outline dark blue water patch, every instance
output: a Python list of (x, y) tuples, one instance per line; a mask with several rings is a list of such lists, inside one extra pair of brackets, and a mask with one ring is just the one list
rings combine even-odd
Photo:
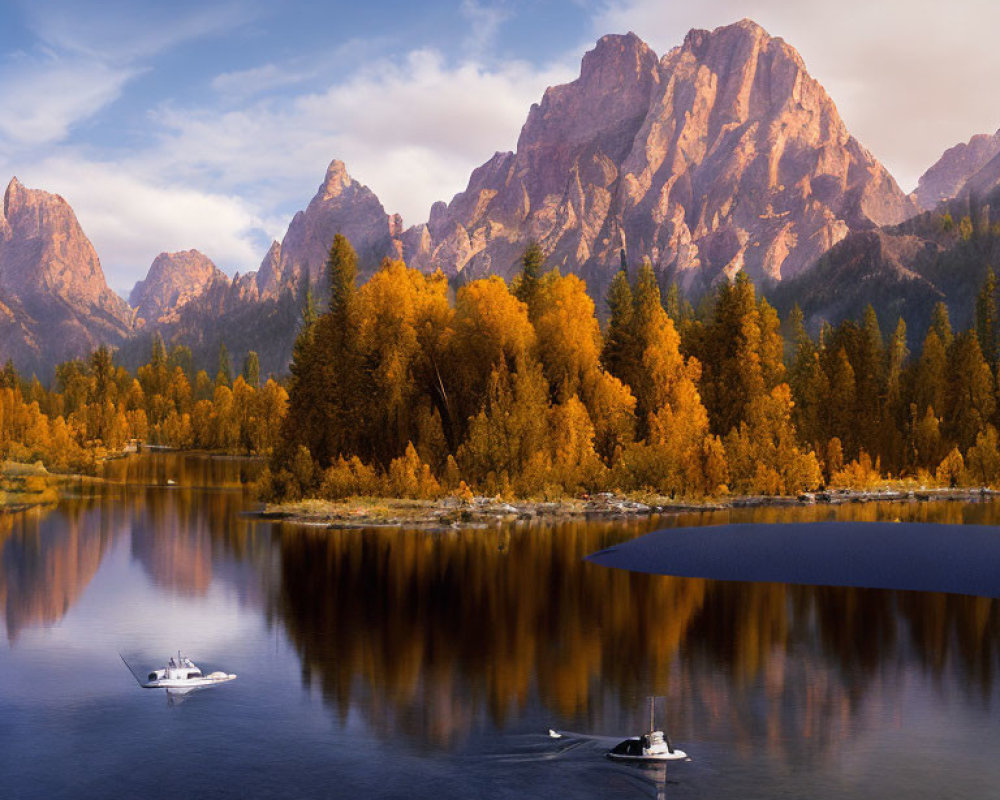
[(781, 583), (940, 592), (1000, 598), (1000, 526), (891, 523), (823, 522), (819, 523), (741, 524), (661, 530), (587, 556), (595, 564), (645, 573), (731, 581)]

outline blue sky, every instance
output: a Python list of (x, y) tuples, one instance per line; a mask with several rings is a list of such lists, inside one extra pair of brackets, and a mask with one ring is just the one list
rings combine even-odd
[(64, 195), (94, 242), (112, 287), (126, 292), (159, 252), (197, 247), (228, 272), (255, 270), (271, 238), (281, 238), (292, 214), (307, 204), (331, 159), (341, 158), (352, 175), (375, 190), (389, 212), (400, 212), (407, 225), (425, 221), (430, 204), (463, 189), (470, 171), (500, 149), (512, 149), (531, 103), (539, 100), (546, 87), (575, 78), (581, 56), (603, 33), (634, 31), (661, 54), (681, 41), (689, 27), (710, 28), (749, 16), (794, 45), (833, 97), (852, 132), (888, 166), (906, 190), (949, 145), (1000, 127), (1000, 107), (990, 89), (1000, 69), (1000, 50), (992, 42), (1000, 14), (991, 3), (961, 0), (944, 7), (921, 0), (810, 2), (791, 4), (777, 0), (529, 0), (424, 2), (323, 2), (312, 0), (70, 2), (66, 0), (1, 0), (0, 5), (0, 180), (16, 174), (25, 184)]

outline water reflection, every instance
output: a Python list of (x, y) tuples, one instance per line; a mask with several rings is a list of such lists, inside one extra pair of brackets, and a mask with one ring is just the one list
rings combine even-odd
[(26, 626), (52, 624), (58, 621), (76, 601), (93, 577), (115, 537), (114, 514), (100, 515), (101, 524), (87, 524), (80, 513), (53, 515), (49, 509), (32, 509), (25, 512), (3, 516), (4, 536), (0, 538), (2, 554), (0, 561), (0, 603), (3, 607), (7, 638), (13, 644)]
[[(486, 720), (499, 728), (537, 698), (553, 714), (595, 730), (621, 728), (637, 697), (652, 693), (667, 695), (674, 725), (687, 732), (728, 731), (746, 748), (761, 742), (819, 752), (848, 735), (869, 692), (888, 692), (909, 664), (936, 676), (951, 667), (980, 698), (989, 698), (997, 666), (998, 604), (986, 599), (860, 589), (724, 583), (605, 570), (582, 561), (582, 556), (627, 533), (615, 524), (564, 524), (553, 529), (439, 534), (382, 530), (319, 532), (286, 529), (281, 536), (280, 614), (302, 657), (303, 679), (318, 686), (342, 720), (352, 708), (361, 708), (375, 730), (450, 747)], [(510, 544), (501, 552), (497, 543), (506, 535)]]
[(260, 461), (159, 453), (106, 462), (103, 475), (107, 484), (83, 480), (69, 486), (59, 506), (0, 516), (0, 604), (3, 608), (8, 641), (14, 642), (25, 627), (55, 625), (66, 615), (94, 577), (103, 559), (118, 540), (127, 539), (133, 556), (156, 585), (184, 596), (205, 595), (219, 568), (241, 596), (263, 607), (266, 588), (260, 579), (248, 580), (241, 567), (266, 568), (271, 542), (239, 515), (248, 506), (247, 483), (260, 472)]
[(879, 714), (900, 709), (904, 693), (916, 678), (975, 707), (993, 702), (1000, 659), (1000, 605), (994, 600), (937, 594), (718, 582), (638, 574), (603, 568), (582, 560), (589, 553), (666, 525), (836, 519), (993, 523), (1000, 521), (1000, 506), (992, 503), (861, 504), (833, 507), (755, 509), (654, 519), (436, 533), (384, 529), (336, 531), (252, 522), (239, 514), (253, 502), (240, 488), (258, 466), (232, 461), (161, 454), (109, 464), (110, 486), (79, 486), (55, 509), (0, 517), (0, 595), (10, 648), (28, 626), (56, 625), (78, 600), (115, 544), (127, 545), (124, 567), (146, 576), (156, 591), (213, 604), (213, 587), (224, 586), (287, 635), (304, 688), (314, 689), (341, 728), (362, 721), (377, 737), (420, 749), (464, 751), (490, 734), (557, 727), (606, 734), (632, 733), (643, 727), (645, 695), (664, 695), (668, 728), (678, 743), (716, 743), (751, 758), (763, 751), (780, 764), (825, 763), (848, 742), (888, 724)]
[(128, 457), (105, 462), (102, 466), (101, 477), (106, 481), (133, 486), (170, 486), (210, 488), (214, 490), (226, 488), (242, 491), (248, 484), (257, 479), (264, 465), (261, 459), (219, 456), (197, 453), (153, 452), (136, 457)]

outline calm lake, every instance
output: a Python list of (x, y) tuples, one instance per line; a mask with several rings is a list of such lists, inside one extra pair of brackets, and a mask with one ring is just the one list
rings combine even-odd
[[(1000, 503), (855, 504), (836, 507), (776, 508), (646, 519), (439, 533), (392, 530), (335, 531), (258, 521), (240, 515), (255, 504), (241, 486), (257, 469), (251, 462), (157, 453), (109, 463), (107, 485), (75, 487), (55, 508), (0, 516), (0, 796), (7, 798), (405, 797), (972, 798), (998, 796), (1000, 729), (1000, 602), (958, 595), (710, 581), (631, 573), (584, 562), (585, 555), (662, 527), (748, 521), (890, 520), (1000, 524)], [(238, 680), (169, 702), (163, 690), (140, 690), (118, 653), (146, 673), (180, 649), (206, 671), (236, 672)], [(648, 768), (612, 763), (603, 753), (619, 739), (646, 729), (648, 695), (658, 695), (657, 720), (693, 761)], [(581, 734), (552, 740), (549, 727)]]

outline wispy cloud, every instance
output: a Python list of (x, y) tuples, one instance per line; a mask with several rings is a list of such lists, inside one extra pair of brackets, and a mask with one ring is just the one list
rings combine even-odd
[(470, 60), (453, 67), (435, 50), (416, 50), (399, 59), (374, 61), (330, 88), (284, 100), (265, 99), (222, 114), (209, 110), (162, 106), (154, 114), (165, 133), (159, 149), (148, 157), (159, 162), (159, 169), (196, 180), (209, 175), (220, 185), (235, 188), (252, 182), (263, 187), (263, 198), (277, 202), (295, 187), (314, 186), (332, 157), (343, 159), (354, 176), (372, 187), (390, 211), (400, 211), (409, 222), (423, 221), (433, 200), (446, 199), (464, 187), (471, 169), (489, 158), (495, 150), (512, 148), (531, 102), (537, 102), (546, 86), (572, 78), (573, 67), (562, 63), (537, 70), (524, 62), (511, 62), (492, 70)]
[(512, 12), (506, 3), (496, 3), (486, 4), (471, 0), (461, 0), (460, 13), (467, 23), (467, 33), (463, 41), (463, 50), (466, 55), (475, 59), (483, 59), (495, 45), (501, 26), (512, 17)]
[(27, 166), (19, 177), (29, 186), (58, 191), (73, 206), (87, 235), (96, 246), (110, 284), (119, 292), (127, 292), (136, 279), (144, 275), (153, 258), (162, 251), (198, 248), (223, 265), (239, 265), (243, 270), (256, 267), (267, 241), (284, 229), (288, 219), (264, 219), (255, 207), (239, 196), (165, 181), (163, 176), (143, 174), (138, 164), (101, 163), (65, 153)]
[(0, 153), (19, 158), (67, 138), (74, 126), (91, 118), (120, 97), (127, 83), (146, 71), (151, 56), (184, 42), (225, 30), (253, 18), (254, 5), (232, 3), (186, 10), (164, 5), (137, 6), (130, 3), (83, 4), (64, 0), (33, 0), (22, 5), (22, 13), (36, 41), (0, 62)]
[(136, 68), (118, 67), (72, 56), (67, 57), (49, 53), (43, 53), (4, 64), (0, 69), (0, 152), (12, 153), (27, 148), (35, 149), (65, 139), (73, 125), (90, 118), (117, 98), (128, 81), (138, 73)]
[[(491, 69), (470, 60), (452, 67), (440, 52), (418, 49), (401, 57), (373, 62), (325, 89), (287, 97), (248, 98), (224, 112), (215, 107), (184, 107), (165, 102), (151, 111), (151, 120), (161, 133), (152, 145), (112, 161), (101, 161), (80, 148), (58, 147), (55, 154), (24, 162), (18, 173), (27, 184), (59, 192), (70, 202), (98, 250), (110, 281), (118, 290), (128, 289), (160, 251), (197, 247), (228, 271), (256, 269), (270, 238), (282, 238), (290, 212), (305, 206), (332, 158), (344, 160), (353, 176), (373, 189), (390, 212), (400, 211), (409, 224), (425, 220), (432, 201), (447, 199), (465, 187), (470, 171), (498, 150), (512, 148), (531, 103), (539, 100), (546, 86), (573, 78), (575, 65), (558, 63), (541, 69), (516, 61)], [(261, 72), (278, 80), (281, 68)]]
[(493, 50), (501, 29), (511, 19), (509, 7), (466, 0), (460, 7), (466, 38), (454, 54), (421, 47), (375, 59), (370, 54), (395, 52), (382, 39), (345, 39), (318, 54), (275, 55), (256, 65), (203, 78), (209, 96), (192, 93), (187, 101), (160, 95), (133, 124), (144, 133), (127, 148), (82, 144), (74, 130), (118, 100), (142, 71), (159, 65), (153, 55), (250, 20), (260, 9), (242, 3), (207, 6), (192, 1), (169, 7), (123, 3), (93, 14), (68, 0), (39, 0), (23, 10), (38, 41), (20, 57), (1, 64), (11, 79), (0, 83), (0, 170), (15, 172), (29, 185), (60, 193), (71, 203), (100, 255), (110, 282), (125, 291), (160, 251), (197, 247), (228, 271), (255, 269), (271, 237), (281, 238), (290, 213), (305, 206), (332, 158), (344, 160), (353, 176), (373, 189), (390, 212), (401, 212), (408, 224), (425, 220), (431, 204), (464, 189), (470, 172), (498, 150), (513, 148), (530, 105), (539, 100), (546, 87), (574, 77), (580, 53), (557, 53), (544, 65), (496, 58)]
[(259, 17), (264, 12), (261, 3), (257, 1), (209, 3), (178, 0), (168, 3), (138, 3), (131, 0), (109, 0), (99, 3), (70, 0), (30, 0), (20, 4), (28, 26), (41, 42), (51, 48), (102, 62), (121, 63), (140, 61), (185, 42), (227, 32)]
[(279, 89), (295, 85), (315, 77), (316, 71), (299, 70), (272, 63), (268, 63), (257, 67), (219, 74), (211, 82), (212, 88), (230, 102), (238, 102)]

